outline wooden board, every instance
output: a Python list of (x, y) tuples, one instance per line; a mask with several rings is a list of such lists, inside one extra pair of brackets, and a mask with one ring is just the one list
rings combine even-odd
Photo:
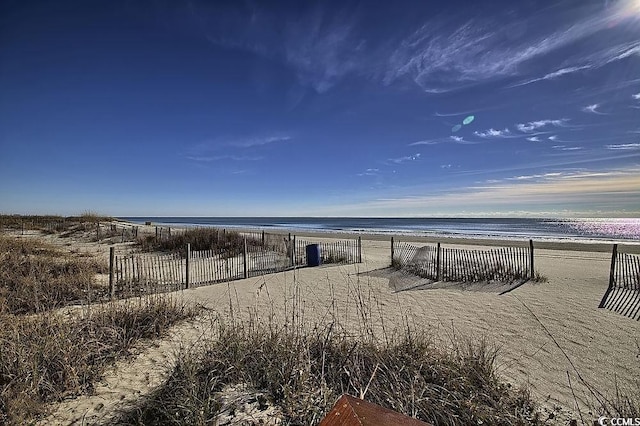
[(346, 394), (340, 397), (332, 409), (319, 424), (319, 426), (432, 426), (427, 423), (421, 421), (380, 406), (354, 397)]

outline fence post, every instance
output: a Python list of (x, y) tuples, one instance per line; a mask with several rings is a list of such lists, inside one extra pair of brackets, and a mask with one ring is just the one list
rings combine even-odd
[(438, 241), (437, 246), (436, 266), (436, 281), (440, 281), (441, 271), (441, 245)]
[(101, 223), (97, 222), (96, 227), (96, 237), (99, 242), (100, 239), (100, 224)]
[(24, 235), (25, 228), (24, 224), (24, 220), (21, 220), (21, 235)]
[(294, 234), (293, 239), (292, 249), (291, 256), (291, 265), (294, 266), (295, 266), (296, 260), (296, 237)]
[(362, 263), (362, 247), (361, 236), (358, 236), (358, 263)]
[(617, 258), (618, 246), (617, 244), (614, 244), (613, 247), (611, 263), (609, 281), (609, 287), (613, 287), (615, 279), (615, 270)]
[(265, 245), (265, 232), (266, 231), (262, 230), (262, 245), (263, 249)]
[(157, 244), (158, 240), (158, 228), (156, 225), (155, 230), (155, 241)]
[(115, 299), (115, 291), (114, 274), (115, 252), (115, 247), (111, 246), (113, 247), (110, 247), (109, 262), (109, 283), (110, 295), (111, 299)]
[(185, 283), (185, 287), (187, 290), (190, 286), (190, 258), (191, 256), (190, 243), (187, 243), (186, 248), (186, 258)]
[(611, 262), (609, 280), (609, 284), (607, 289), (598, 307), (603, 308), (608, 297), (613, 288), (615, 279), (615, 272), (617, 256), (617, 244), (614, 244), (613, 246)]
[(532, 239), (529, 240), (530, 260), (530, 278), (533, 280), (535, 278), (534, 269), (534, 247)]
[(125, 229), (123, 226), (122, 233), (122, 238), (121, 242), (124, 243), (125, 239)]
[(243, 255), (244, 273), (244, 277), (245, 279), (248, 278), (248, 273), (247, 254), (247, 244), (246, 237), (244, 237), (243, 242)]
[(395, 267), (394, 256), (394, 237), (391, 237), (391, 263), (392, 267)]

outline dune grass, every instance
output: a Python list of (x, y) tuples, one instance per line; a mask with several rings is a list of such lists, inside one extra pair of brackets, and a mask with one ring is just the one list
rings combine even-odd
[[(242, 253), (244, 246), (245, 237), (239, 233), (234, 231), (222, 231), (216, 228), (189, 228), (184, 231), (175, 233), (167, 237), (156, 239), (154, 235), (148, 235), (138, 238), (138, 244), (141, 250), (146, 252), (155, 251), (162, 251), (179, 253), (183, 253), (187, 244), (191, 244), (191, 250), (197, 251), (211, 249), (224, 252), (230, 257), (235, 256)], [(260, 245), (261, 243), (251, 238), (247, 238), (247, 245)]]
[(27, 424), (46, 411), (46, 404), (91, 391), (94, 383), (101, 377), (107, 367), (117, 359), (128, 354), (131, 347), (140, 339), (156, 337), (163, 334), (171, 325), (194, 316), (198, 310), (168, 297), (155, 296), (131, 301), (92, 306), (89, 312), (82, 316), (66, 317), (58, 313), (49, 312), (35, 316), (23, 317), (6, 314), (0, 314), (0, 340), (2, 347), (0, 354), (0, 424)]
[(73, 303), (81, 303), (89, 298), (98, 299), (108, 291), (95, 283), (95, 274), (108, 272), (108, 265), (95, 259), (73, 256), (39, 240), (18, 238), (0, 235), (0, 296), (0, 311), (15, 314), (25, 314), (45, 311)]
[(123, 355), (140, 339), (155, 337), (165, 332), (171, 325), (195, 315), (198, 309), (166, 296), (158, 296), (115, 303), (84, 305), (84, 315), (63, 315), (53, 309), (72, 303), (85, 303), (97, 298), (106, 291), (95, 283), (95, 274), (108, 272), (107, 265), (94, 259), (63, 252), (54, 246), (37, 239), (0, 235), (0, 338), (0, 424), (27, 424), (45, 411), (46, 404), (92, 390), (92, 385), (102, 374), (108, 365)]
[(115, 218), (103, 215), (93, 212), (85, 212), (77, 216), (70, 216), (66, 217), (57, 215), (0, 215), (0, 229), (10, 229), (19, 230), (23, 228), (27, 230), (39, 230), (49, 232), (63, 232), (77, 225), (90, 223), (93, 224), (101, 222), (111, 222), (116, 220)]

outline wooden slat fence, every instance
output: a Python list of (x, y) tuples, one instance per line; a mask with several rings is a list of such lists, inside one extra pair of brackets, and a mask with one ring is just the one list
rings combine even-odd
[(127, 296), (147, 294), (179, 290), (184, 288), (186, 282), (185, 271), (186, 260), (177, 254), (136, 254), (134, 255), (114, 256), (113, 272), (114, 276), (112, 294)]
[(189, 265), (190, 269), (189, 286), (197, 286), (244, 278), (244, 259), (242, 254), (235, 254), (222, 250), (203, 250), (201, 251), (191, 251), (190, 261)]
[(511, 282), (531, 278), (531, 269), (529, 263), (530, 254), (528, 248), (520, 247), (508, 247), (499, 249), (483, 250), (443, 248), (442, 253), (442, 281), (463, 282)]
[(392, 255), (392, 266), (398, 269), (402, 269), (421, 277), (431, 279), (435, 281), (438, 280), (438, 261), (437, 257), (438, 247), (433, 245), (418, 246), (407, 243), (398, 243), (394, 248)]
[(618, 251), (618, 245), (614, 244), (612, 254), (608, 287), (600, 303), (599, 307), (608, 309), (633, 319), (640, 320), (640, 256)]
[(45, 218), (18, 218), (0, 218), (0, 231), (20, 231), (22, 235), (31, 231), (35, 231), (49, 233), (60, 233), (63, 237), (72, 235), (77, 232), (81, 231), (94, 234), (91, 237), (96, 241), (103, 241), (108, 240), (112, 243), (118, 242), (135, 241), (138, 236), (138, 227), (134, 226), (115, 223), (85, 222), (76, 220), (63, 218), (53, 220)]
[(462, 282), (511, 282), (533, 278), (533, 243), (529, 241), (529, 247), (508, 247), (484, 250), (449, 248), (441, 247), (441, 244), (420, 246), (402, 242), (396, 243), (392, 240), (392, 266), (397, 269), (405, 270), (415, 275), (435, 281)]
[(307, 261), (306, 246), (312, 244), (318, 244), (320, 247), (320, 255), (323, 263), (329, 264), (334, 263), (347, 264), (354, 263), (358, 263), (362, 261), (361, 238), (341, 241), (314, 243), (306, 240), (294, 239), (295, 247), (294, 261), (296, 265), (306, 265)]
[(96, 241), (100, 241), (109, 240), (110, 243), (134, 241), (138, 238), (138, 226), (98, 223), (94, 225), (96, 236), (95, 234)]
[[(306, 265), (306, 246), (309, 242), (281, 235), (277, 237), (273, 234), (264, 238), (265, 245), (254, 245), (258, 240), (252, 239), (250, 244), (245, 239), (244, 250), (240, 253), (234, 248), (194, 251), (188, 247), (181, 253), (172, 254), (140, 253), (116, 256), (114, 246), (110, 250), (110, 288), (112, 297), (128, 296), (170, 291), (273, 273), (300, 266)], [(357, 239), (320, 244), (324, 263), (353, 263), (361, 260), (361, 240)]]

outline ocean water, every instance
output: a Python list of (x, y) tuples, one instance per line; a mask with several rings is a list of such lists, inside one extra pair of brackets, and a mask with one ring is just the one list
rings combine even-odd
[(355, 218), (279, 217), (123, 217), (122, 219), (141, 224), (147, 221), (168, 226), (212, 226), (226, 228), (251, 228), (287, 231), (343, 232), (396, 235), (441, 236), (479, 238), (498, 238), (515, 239), (530, 238), (544, 240), (616, 241), (633, 242), (640, 242), (640, 218), (598, 218), (568, 219), (512, 218)]

